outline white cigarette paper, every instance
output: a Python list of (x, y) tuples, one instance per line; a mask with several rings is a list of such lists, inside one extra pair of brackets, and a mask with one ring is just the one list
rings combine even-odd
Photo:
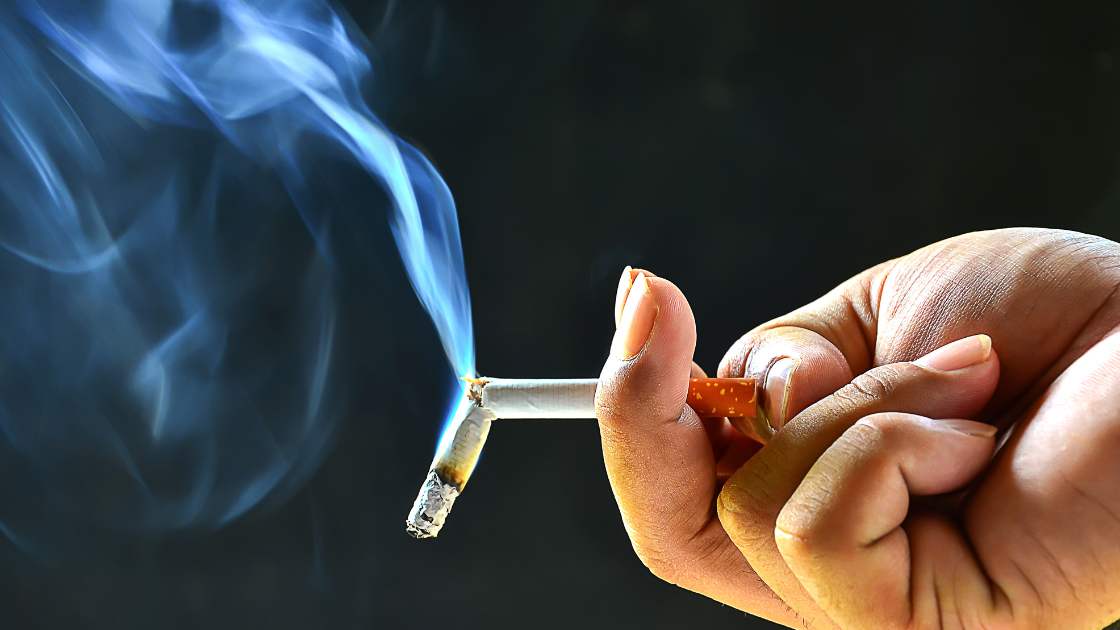
[(528, 379), (486, 379), (476, 384), (472, 384), (472, 395), (476, 395), (481, 407), (492, 412), (497, 419), (595, 419), (595, 396), (598, 379), (568, 379), (564, 380)]
[[(428, 475), (406, 523), (409, 532), (419, 538), (432, 538), (438, 534), (454, 502), (465, 486), (477, 463), (492, 422), (505, 419), (594, 419), (597, 379), (467, 379), (468, 386), (450, 426), (443, 436)], [(760, 408), (758, 384), (754, 379), (692, 379), (689, 383), (688, 404), (701, 404), (696, 412), (713, 417), (728, 417), (738, 420), (740, 430), (764, 443), (775, 431)]]

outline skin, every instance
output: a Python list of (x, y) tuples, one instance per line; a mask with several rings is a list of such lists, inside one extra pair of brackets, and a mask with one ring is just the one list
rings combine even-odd
[[(753, 447), (725, 422), (704, 424), (684, 402), (697, 334), (689, 303), (676, 286), (645, 271), (642, 296), (654, 317), (630, 303), (635, 270), (624, 273), (616, 306), (619, 331), (602, 374), (597, 402), (605, 463), (627, 532), (642, 563), (662, 579), (750, 613), (793, 627), (937, 628), (1099, 628), (1120, 617), (1120, 257), (1120, 245), (1100, 238), (1063, 231), (1018, 229), (968, 234), (943, 241), (863, 272), (807, 306), (749, 331), (726, 353), (719, 376), (763, 378), (778, 358), (793, 358), (796, 367), (784, 383), (768, 385), (763, 398), (779, 431), (763, 448)], [(950, 352), (973, 363), (965, 367), (941, 370), (920, 358), (951, 342), (979, 334), (991, 336), (990, 352), (978, 336)], [(967, 419), (998, 426), (1000, 436), (985, 435), (985, 426)]]

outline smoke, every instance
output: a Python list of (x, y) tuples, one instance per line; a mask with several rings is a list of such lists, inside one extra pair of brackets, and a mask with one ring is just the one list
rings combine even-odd
[(332, 371), (338, 343), (338, 263), (331, 234), (352, 229), (353, 217), (319, 200), (315, 190), (332, 183), (307, 179), (317, 160), (343, 158), (376, 180), (392, 202), (389, 223), (413, 288), (430, 314), (455, 373), (474, 373), (474, 356), (469, 303), (455, 208), (447, 186), (421, 153), (392, 134), (363, 103), (360, 86), (371, 70), (369, 60), (342, 16), (321, 0), (121, 0), (83, 3), (25, 0), (0, 10), (0, 394), (0, 530), (29, 550), (57, 544), (80, 524), (97, 530), (147, 532), (221, 526), (265, 501), (282, 499), (313, 472), (327, 450), (339, 412)]

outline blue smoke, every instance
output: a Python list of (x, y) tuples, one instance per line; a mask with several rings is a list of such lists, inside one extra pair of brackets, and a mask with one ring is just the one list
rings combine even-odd
[[(0, 412), (0, 530), (24, 546), (51, 542), (50, 523), (85, 523), (112, 530), (148, 532), (223, 525), (265, 500), (283, 497), (313, 473), (326, 451), (338, 413), (331, 391), (338, 302), (331, 234), (348, 229), (344, 218), (318, 199), (306, 174), (325, 145), (380, 183), (391, 202), (390, 226), (412, 285), (435, 325), (454, 372), (474, 374), (471, 316), (455, 207), (444, 181), (420, 152), (392, 134), (364, 103), (359, 90), (371, 64), (340, 15), (320, 0), (118, 0), (109, 2), (23, 1), (0, 11)], [(279, 182), (299, 215), (269, 201), (262, 182)], [(305, 237), (296, 244), (280, 239), (294, 224)]]

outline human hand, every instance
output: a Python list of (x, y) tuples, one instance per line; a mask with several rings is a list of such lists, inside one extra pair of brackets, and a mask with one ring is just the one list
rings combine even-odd
[[(732, 606), (794, 627), (1101, 627), (1120, 615), (1120, 349), (1120, 245), (1097, 237), (1047, 230), (1002, 230), (955, 237), (867, 270), (802, 309), (753, 329), (730, 349), (719, 367), (719, 376), (755, 378), (765, 384), (761, 402), (778, 433), (754, 454), (725, 422), (704, 424), (684, 402), (697, 332), (688, 302), (671, 282), (639, 272), (624, 273), (616, 308), (618, 331), (602, 374), (597, 402), (606, 467), (628, 533), (640, 558), (657, 576)], [(995, 441), (989, 426), (964, 419), (984, 419), (1011, 435), (993, 460)]]

